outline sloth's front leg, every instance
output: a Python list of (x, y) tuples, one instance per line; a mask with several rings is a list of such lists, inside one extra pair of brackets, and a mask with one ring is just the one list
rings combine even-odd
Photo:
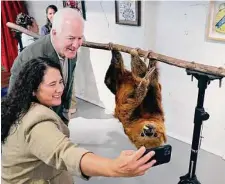
[(132, 94), (129, 95), (123, 108), (125, 111), (122, 113), (126, 114), (127, 120), (126, 118), (126, 122), (130, 122), (132, 118), (132, 116), (135, 110), (143, 101), (148, 91), (150, 82), (151, 80), (150, 74), (152, 73), (152, 70), (151, 70), (147, 72), (144, 78), (136, 77), (138, 76), (133, 76), (135, 83), (139, 82), (138, 83), (134, 90)]

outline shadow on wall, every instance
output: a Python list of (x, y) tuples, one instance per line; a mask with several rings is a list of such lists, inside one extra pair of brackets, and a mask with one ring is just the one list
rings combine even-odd
[(85, 47), (81, 47), (78, 53), (78, 59), (75, 74), (75, 86), (76, 96), (79, 98), (99, 106), (104, 108), (104, 104), (103, 103), (100, 99), (96, 83), (96, 81), (93, 70), (90, 57), (90, 49)]

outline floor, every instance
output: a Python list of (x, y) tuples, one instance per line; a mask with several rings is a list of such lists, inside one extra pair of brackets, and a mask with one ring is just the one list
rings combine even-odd
[[(121, 123), (111, 115), (105, 113), (104, 109), (84, 101), (78, 99), (78, 109), (76, 118), (72, 120), (69, 126), (71, 133), (71, 139), (82, 147), (90, 150), (97, 154), (111, 158), (115, 158), (123, 149), (135, 149), (133, 145), (129, 141), (123, 131)], [(122, 184), (134, 184), (138, 183), (145, 184), (178, 184), (180, 176), (185, 175), (188, 171), (190, 152), (190, 145), (169, 137), (168, 140), (168, 144), (172, 145), (172, 155), (170, 163), (151, 168), (144, 176), (133, 178), (114, 178), (92, 177), (88, 183), (95, 184), (113, 184), (117, 183)], [(197, 165), (196, 174), (201, 184), (225, 184), (225, 160), (203, 150), (200, 150)], [(87, 184), (87, 182), (79, 178), (75, 178), (77, 184)]]

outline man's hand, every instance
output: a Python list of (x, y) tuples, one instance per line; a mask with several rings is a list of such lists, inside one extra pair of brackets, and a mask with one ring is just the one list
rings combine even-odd
[(63, 115), (68, 121), (76, 116), (75, 115), (75, 114), (77, 110), (76, 108), (74, 109), (68, 109), (70, 110), (64, 109), (63, 111)]

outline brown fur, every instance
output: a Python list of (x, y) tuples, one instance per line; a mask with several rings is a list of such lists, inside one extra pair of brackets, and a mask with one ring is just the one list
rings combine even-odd
[[(158, 69), (155, 70), (150, 77), (146, 77), (147, 67), (143, 66), (146, 64), (139, 58), (138, 54), (132, 53), (131, 60), (131, 72), (125, 69), (124, 67), (122, 55), (117, 51), (113, 50), (112, 52), (113, 56), (105, 77), (105, 83), (108, 88), (115, 94), (115, 100), (116, 104), (114, 116), (120, 120), (123, 125), (125, 134), (129, 137), (130, 141), (138, 148), (142, 146), (149, 148), (156, 147), (161, 145), (166, 142), (166, 138), (164, 120), (164, 114), (162, 105), (161, 90), (161, 86), (158, 80)], [(148, 131), (146, 134), (146, 130)]]

